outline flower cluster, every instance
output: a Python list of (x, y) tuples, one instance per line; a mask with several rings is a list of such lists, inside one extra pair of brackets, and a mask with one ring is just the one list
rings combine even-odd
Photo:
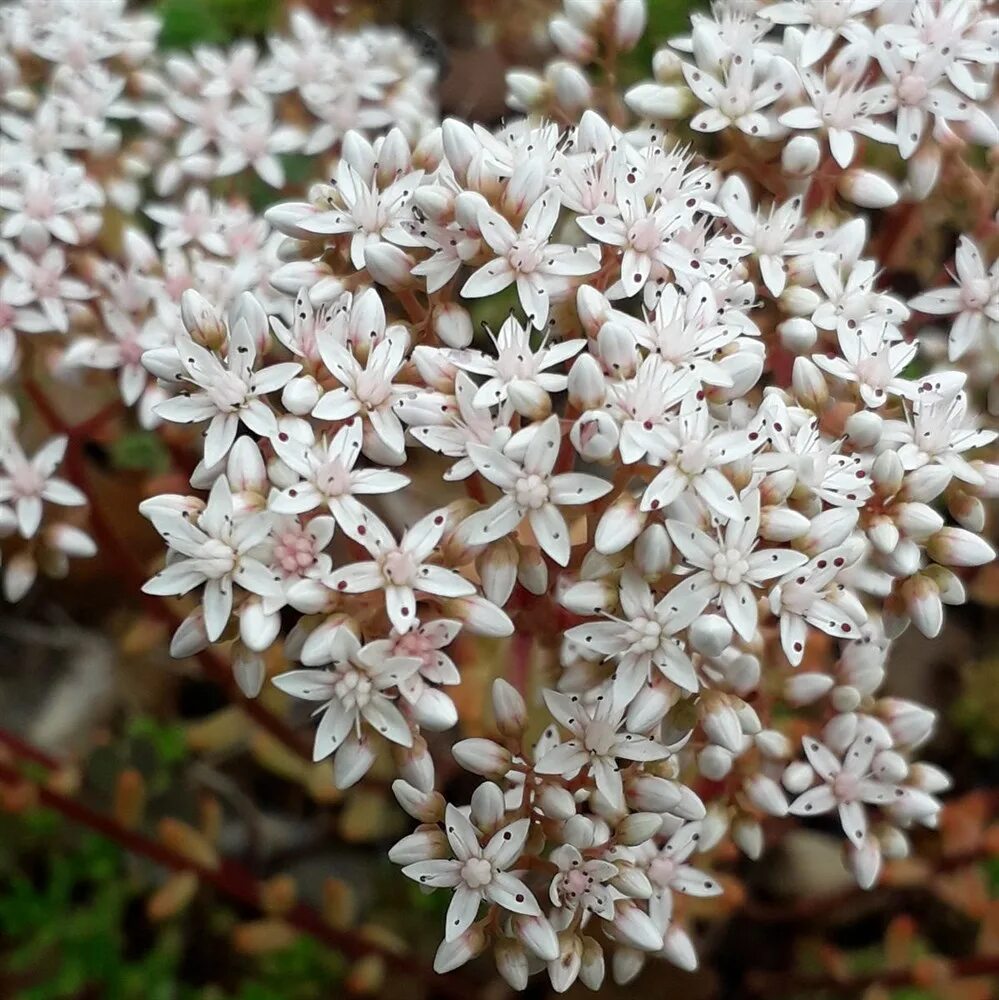
[[(710, 852), (727, 837), (752, 859), (764, 852), (764, 821), (838, 813), (847, 863), (863, 887), (875, 883), (884, 860), (906, 856), (910, 828), (935, 824), (947, 775), (914, 758), (934, 727), (929, 709), (880, 693), (892, 641), (911, 624), (928, 638), (941, 632), (944, 606), (963, 603), (965, 569), (991, 562), (984, 503), (999, 493), (994, 431), (979, 423), (975, 379), (936, 366), (911, 337), (914, 315), (952, 316), (951, 358), (981, 352), (996, 328), (996, 284), (971, 236), (956, 247), (959, 288), (931, 289), (907, 303), (882, 276), (868, 213), (900, 198), (892, 182), (854, 164), (864, 139), (893, 144), (912, 166), (905, 197), (920, 200), (931, 160), (953, 158), (960, 142), (992, 141), (985, 102), (995, 48), (972, 0), (733, 3), (694, 19), (692, 34), (656, 56), (656, 81), (629, 92), (626, 103), (579, 113), (595, 94), (578, 66), (510, 79), (517, 107), (548, 112), (490, 129), (461, 122), (399, 124), (374, 138), (322, 118), (335, 111), (323, 62), (275, 44), (265, 73), (254, 49), (175, 62), (174, 78), (220, 102), (300, 88), (317, 150), (339, 141), (336, 165), (301, 198), (275, 204), (264, 217), (276, 235), (275, 265), (239, 278), (228, 208), (193, 190), (182, 203), (148, 209), (161, 228), (159, 251), (134, 235), (102, 318), (119, 343), (85, 342), (70, 359), (121, 371), (121, 391), (148, 393), (157, 420), (199, 428), (192, 495), (158, 494), (141, 507), (168, 547), (166, 565), (144, 587), (150, 595), (187, 595), (189, 613), (172, 640), (177, 657), (225, 642), (244, 693), (260, 691), (272, 647), (301, 666), (273, 678), (287, 695), (317, 703), (314, 758), (329, 759), (339, 788), (360, 782), (381, 753), (397, 763), (396, 798), (420, 826), (389, 853), (420, 886), (453, 891), (435, 968), (451, 970), (491, 946), (501, 973), (516, 990), (543, 969), (556, 990), (631, 980), (653, 954), (690, 970), (698, 961), (684, 896), (721, 893)], [(452, 747), (457, 763), (485, 779), (467, 805), (444, 802), (425, 734), (464, 725), (449, 689), (461, 682), (460, 658), (445, 651), (480, 636), (509, 639), (511, 683), (493, 685), (496, 740), (472, 731)], [(550, 31), (563, 56), (584, 64), (635, 45), (646, 18), (641, 0), (568, 1)], [(194, 121), (179, 143), (237, 158), (274, 183), (270, 125), (257, 160)], [(30, 230), (57, 253), (89, 206), (54, 200)], [(168, 279), (167, 251), (213, 257), (220, 286)], [(693, 111), (687, 145), (661, 127)], [(151, 287), (162, 276), (175, 312), (165, 320)], [(699, 141), (699, 132), (721, 133), (729, 153)], [(292, 44), (307, 50), (313, 39), (300, 20)], [(359, 98), (381, 82), (351, 75)]]

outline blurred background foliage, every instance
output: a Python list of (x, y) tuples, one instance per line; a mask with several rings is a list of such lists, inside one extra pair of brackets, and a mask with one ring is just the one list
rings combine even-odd
[[(30, 782), (0, 782), (0, 998), (27, 1000), (313, 1000), (365, 995), (503, 997), (507, 991), (486, 969), (449, 987), (418, 973), (405, 954), (433, 955), (447, 894), (425, 895), (384, 859), (387, 847), (412, 825), (388, 793), (392, 764), (379, 760), (366, 782), (344, 794), (332, 788), (327, 767), (302, 760), (287, 733), (265, 731), (219, 690), (230, 669), (208, 658), (196, 667), (168, 661), (166, 622), (136, 614), (124, 582), (97, 567), (29, 605), (26, 622), (0, 618), (0, 725), (33, 736), (33, 742), (77, 749), (79, 765), (39, 759), (24, 773)], [(999, 785), (999, 570), (982, 572), (972, 604), (953, 615), (937, 644), (904, 639), (895, 661), (896, 692), (938, 706), (943, 725), (927, 756), (955, 772), (957, 790), (923, 859), (893, 865), (884, 886), (866, 895), (849, 886), (833, 839), (813, 830), (790, 836), (757, 867), (730, 855), (720, 863), (728, 892), (708, 916), (704, 969), (692, 976), (660, 963), (629, 989), (607, 988), (605, 996), (761, 997), (812, 1000), (840, 996), (877, 1000), (990, 1000), (995, 983), (985, 974), (956, 981), (953, 964), (999, 953), (999, 831), (995, 788)], [(442, 112), (494, 123), (502, 117), (505, 68), (543, 62), (549, 0), (310, 0), (313, 11), (346, 28), (373, 22), (403, 25), (440, 70)], [(287, 15), (285, 0), (160, 0), (165, 50), (263, 37)], [(167, 471), (170, 457), (158, 436), (138, 432), (110, 440), (96, 458), (139, 559), (154, 555), (155, 543), (132, 513), (143, 478)], [(466, 736), (488, 731), (486, 691), (507, 657), (504, 642), (462, 639), (463, 682), (457, 697)], [(619, 71), (625, 84), (645, 76), (654, 50), (665, 38), (684, 30), (692, 4), (685, 0), (649, 0), (649, 32)], [(460, 774), (450, 774), (448, 794), (464, 802), (469, 790)], [(109, 816), (115, 838), (94, 830), (93, 816)], [(285, 708), (277, 691), (264, 690), (263, 709)], [(260, 205), (272, 197), (263, 187), (246, 193)], [(318, 925), (298, 909), (305, 904), (322, 918)], [(291, 161), (292, 183), (306, 179)], [(544, 980), (530, 996), (547, 994)]]

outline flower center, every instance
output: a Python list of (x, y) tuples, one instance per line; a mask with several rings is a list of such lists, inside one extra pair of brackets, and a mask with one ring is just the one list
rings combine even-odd
[(707, 469), (707, 451), (703, 442), (694, 441), (685, 444), (679, 449), (676, 455), (677, 465), (682, 472), (690, 477), (702, 474)]
[(509, 262), (512, 268), (521, 273), (530, 273), (536, 270), (544, 258), (544, 245), (529, 237), (522, 237), (511, 246), (507, 256)]
[(274, 545), (273, 554), (275, 563), (285, 575), (290, 576), (297, 575), (315, 563), (314, 540), (303, 530), (297, 526), (282, 532), (277, 538)]
[(198, 556), (202, 570), (209, 579), (219, 579), (231, 573), (235, 565), (236, 559), (235, 552), (228, 544), (218, 539), (210, 538), (202, 545)]
[(483, 858), (470, 858), (463, 865), (461, 871), (461, 878), (469, 888), (476, 889), (488, 885), (492, 880), (493, 873), (491, 863)]
[(381, 568), (383, 576), (389, 584), (403, 586), (411, 584), (415, 575), (416, 567), (412, 558), (409, 554), (401, 550), (393, 550), (385, 555), (381, 561)]
[(348, 711), (362, 707), (368, 703), (373, 687), (370, 677), (358, 670), (353, 664), (348, 663), (338, 666), (334, 672), (333, 691), (334, 697), (341, 702)]
[(514, 496), (519, 506), (530, 509), (539, 509), (547, 503), (549, 498), (549, 488), (547, 482), (535, 473), (516, 480)]
[(617, 739), (616, 729), (607, 723), (597, 720), (587, 726), (583, 740), (584, 747), (593, 757), (607, 757)]
[(722, 552), (716, 553), (713, 558), (712, 573), (714, 579), (720, 583), (726, 583), (733, 586), (741, 582), (749, 569), (749, 565), (742, 552), (734, 547)]
[(246, 402), (247, 394), (247, 387), (244, 381), (234, 373), (226, 371), (219, 375), (206, 390), (211, 400), (221, 412), (231, 412), (239, 408)]
[(857, 798), (859, 781), (858, 777), (846, 771), (841, 771), (835, 778), (832, 784), (833, 790), (838, 801), (843, 802), (849, 802), (853, 801)]
[(628, 232), (628, 240), (632, 248), (639, 253), (647, 253), (655, 249), (662, 242), (657, 228), (652, 218), (643, 218), (632, 224)]
[(981, 310), (988, 304), (990, 296), (990, 286), (987, 278), (978, 278), (961, 285), (961, 297), (962, 303), (968, 310)]
[(910, 74), (903, 77), (899, 83), (897, 90), (898, 97), (901, 102), (910, 105), (918, 105), (925, 99), (928, 93), (928, 87), (926, 82), (921, 76)]

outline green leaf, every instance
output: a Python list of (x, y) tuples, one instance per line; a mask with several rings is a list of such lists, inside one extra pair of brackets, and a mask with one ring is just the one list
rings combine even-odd
[(159, 474), (169, 470), (171, 463), (168, 450), (156, 434), (149, 431), (134, 431), (121, 436), (111, 444), (110, 453), (112, 462), (117, 470), (142, 471)]

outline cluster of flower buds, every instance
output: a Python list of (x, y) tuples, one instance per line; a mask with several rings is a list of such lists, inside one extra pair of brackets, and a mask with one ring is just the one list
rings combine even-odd
[(565, 0), (563, 14), (551, 18), (547, 32), (560, 57), (548, 62), (541, 74), (529, 69), (514, 69), (507, 72), (507, 102), (513, 109), (527, 113), (538, 113), (557, 120), (575, 120), (584, 109), (593, 105), (595, 91), (601, 89), (600, 72), (615, 62), (618, 56), (632, 50), (642, 37), (646, 26), (647, 13), (645, 0)]
[[(302, 10), (291, 13), (291, 35), (269, 38), (271, 57), (258, 59), (255, 45), (235, 45), (227, 52), (199, 47), (191, 58), (156, 54), (159, 18), (127, 10), (124, 0), (102, 0), (81, 5), (63, 0), (24, 0), (0, 8), (0, 207), (5, 212), (0, 232), (0, 457), (6, 474), (0, 502), (0, 536), (14, 535), (31, 543), (6, 562), (4, 593), (12, 601), (24, 595), (40, 567), (52, 575), (64, 574), (66, 555), (92, 555), (94, 544), (69, 525), (55, 524), (39, 533), (39, 497), (52, 503), (81, 503), (75, 492), (51, 478), (66, 442), (57, 438), (27, 462), (16, 435), (22, 375), (43, 367), (48, 374), (78, 384), (87, 369), (114, 373), (121, 400), (147, 429), (158, 426), (167, 395), (140, 363), (144, 353), (173, 346), (182, 324), (182, 293), (192, 288), (225, 308), (251, 291), (272, 316), (291, 320), (293, 303), (270, 285), (281, 237), (251, 207), (232, 175), (253, 169), (276, 187), (284, 183), (280, 154), (296, 149), (309, 158), (336, 149), (348, 128), (381, 129), (394, 124), (413, 137), (434, 126), (433, 70), (397, 32), (375, 29), (337, 36)], [(310, 122), (311, 108), (334, 117)], [(162, 197), (147, 201), (151, 182)]]
[[(941, 630), (944, 606), (964, 601), (963, 576), (996, 555), (985, 537), (985, 502), (999, 493), (994, 430), (981, 429), (965, 371), (936, 369), (908, 334), (914, 308), (958, 315), (962, 330), (989, 331), (996, 293), (970, 238), (958, 246), (961, 291), (939, 290), (908, 304), (885, 284), (869, 242), (871, 220), (842, 171), (843, 139), (827, 161), (813, 136), (797, 136), (773, 155), (779, 115), (804, 106), (786, 44), (814, 77), (852, 96), (829, 62), (897, 36), (906, 62), (940, 41), (939, 9), (963, 46), (946, 84), (979, 90), (987, 60), (961, 13), (968, 0), (913, 5), (911, 33), (870, 29), (898, 3), (809, 3), (719, 5), (716, 19), (699, 16), (674, 68), (697, 98), (716, 102), (691, 125), (721, 131), (734, 152), (714, 159), (649, 122), (607, 120), (594, 110), (511, 122), (494, 132), (451, 119), (411, 140), (400, 127), (374, 139), (349, 130), (329, 181), (267, 211), (279, 264), (269, 275), (277, 305), (249, 289), (216, 298), (188, 286), (179, 297), (180, 326), (143, 353), (162, 421), (195, 425), (205, 436), (190, 495), (156, 495), (141, 507), (169, 548), (165, 567), (145, 585), (152, 595), (188, 595), (190, 612), (172, 640), (178, 657), (225, 642), (240, 686), (250, 696), (261, 690), (272, 645), (302, 666), (273, 679), (290, 696), (318, 703), (314, 750), (342, 789), (362, 780), (381, 753), (397, 762), (399, 802), (422, 826), (391, 853), (417, 883), (454, 890), (436, 967), (448, 971), (492, 945), (501, 974), (517, 989), (545, 969), (555, 989), (602, 983), (607, 953), (615, 980), (628, 982), (651, 954), (692, 969), (697, 958), (681, 896), (718, 894), (722, 883), (688, 861), (729, 839), (754, 859), (777, 820), (839, 812), (846, 861), (862, 886), (874, 884), (884, 860), (904, 856), (911, 827), (935, 825), (947, 776), (912, 759), (934, 726), (928, 709), (880, 693), (891, 643), (910, 623), (930, 638)], [(449, 688), (462, 682), (456, 644), (509, 637), (509, 678), (493, 688), (497, 741), (471, 732), (452, 749), (459, 764), (486, 779), (467, 806), (444, 803), (425, 735), (464, 725)], [(570, 3), (551, 34), (565, 55), (633, 45), (646, 17), (642, 2)], [(981, 113), (947, 117), (974, 139)], [(554, 721), (531, 743), (541, 699)], [(792, 21), (781, 44), (767, 39), (777, 17)]]

